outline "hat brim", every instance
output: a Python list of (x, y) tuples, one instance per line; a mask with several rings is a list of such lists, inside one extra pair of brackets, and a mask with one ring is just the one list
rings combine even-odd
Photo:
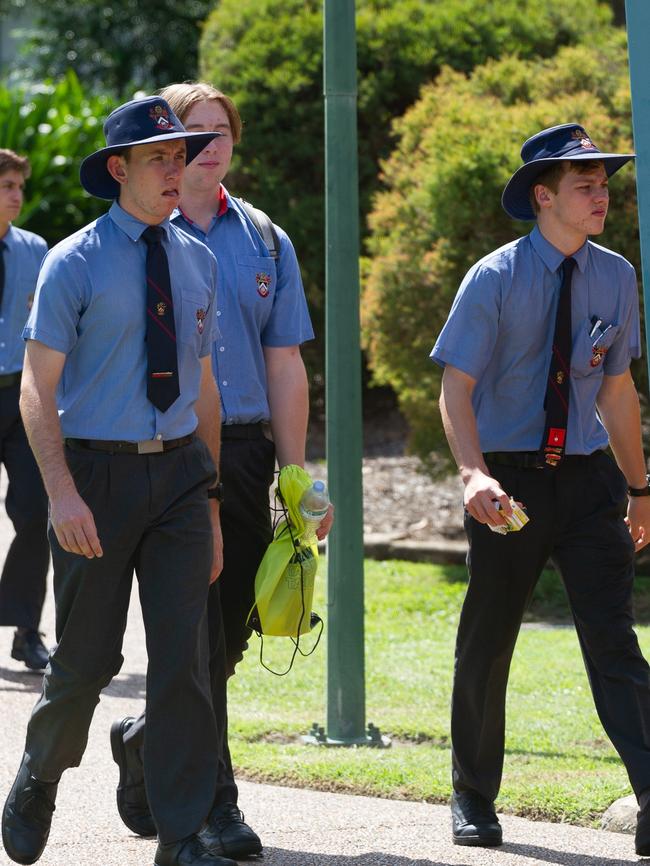
[(119, 198), (120, 185), (109, 173), (106, 165), (108, 157), (113, 154), (119, 153), (130, 147), (180, 139), (186, 140), (186, 165), (193, 161), (199, 154), (215, 137), (219, 137), (223, 133), (213, 132), (207, 132), (187, 133), (175, 132), (166, 134), (155, 135), (149, 138), (138, 141), (104, 147), (84, 159), (80, 167), (80, 182), (84, 189), (92, 195), (99, 198), (111, 200)]
[(590, 160), (603, 162), (608, 177), (612, 175), (628, 162), (635, 158), (635, 154), (615, 154), (596, 152), (592, 152), (568, 157), (555, 157), (536, 160), (522, 165), (512, 176), (504, 189), (501, 200), (502, 206), (508, 215), (514, 219), (525, 221), (534, 221), (537, 217), (530, 202), (530, 188), (534, 181), (546, 168), (554, 163), (568, 160), (572, 162)]

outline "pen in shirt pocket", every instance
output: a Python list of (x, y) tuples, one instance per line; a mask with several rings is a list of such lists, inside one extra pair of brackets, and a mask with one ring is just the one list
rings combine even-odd
[(591, 318), (591, 323), (592, 327), (589, 333), (590, 338), (594, 336), (602, 324), (602, 320), (595, 316)]

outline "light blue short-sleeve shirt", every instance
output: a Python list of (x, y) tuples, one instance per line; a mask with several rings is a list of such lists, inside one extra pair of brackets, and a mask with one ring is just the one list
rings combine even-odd
[(27, 340), (37, 340), (67, 356), (56, 398), (64, 437), (134, 441), (177, 438), (195, 431), (198, 421), (194, 408), (200, 389), (201, 358), (210, 355), (214, 338), (214, 318), (217, 263), (210, 250), (165, 220), (163, 245), (168, 257), (174, 309), (179, 374), (180, 396), (166, 412), (160, 412), (146, 397), (146, 243), (140, 237), (147, 226), (114, 203), (108, 213), (55, 246), (45, 258), (38, 282), (34, 304), (22, 336)]
[(25, 349), (22, 332), (34, 299), (40, 265), (47, 251), (47, 242), (41, 237), (31, 232), (10, 225), (8, 230), (2, 239), (6, 246), (3, 255), (5, 271), (5, 281), (0, 314), (0, 376), (22, 371)]
[[(564, 255), (550, 244), (536, 226), (531, 233), (493, 252), (472, 267), (461, 284), (447, 320), (430, 355), (440, 366), (452, 365), (477, 380), (472, 397), (482, 451), (535, 451), (540, 447), (545, 427), (544, 403)], [(625, 373), (632, 357), (641, 357), (641, 344), (637, 284), (633, 266), (621, 256), (588, 240), (573, 256), (576, 261), (572, 285), (572, 332), (571, 385), (566, 454), (587, 454), (606, 447), (609, 439), (596, 411), (596, 399), (604, 376)]]
[(218, 329), (213, 349), (213, 370), (220, 391), (223, 423), (252, 423), (270, 419), (264, 353), (264, 347), (288, 347), (300, 344), (314, 337), (295, 250), (287, 234), (280, 227), (275, 227), (280, 240), (279, 258), (275, 261), (241, 204), (221, 187), (226, 206), (213, 219), (206, 234), (179, 210), (172, 217), (174, 224), (206, 244), (216, 257), (219, 265), (219, 290), (216, 316)]

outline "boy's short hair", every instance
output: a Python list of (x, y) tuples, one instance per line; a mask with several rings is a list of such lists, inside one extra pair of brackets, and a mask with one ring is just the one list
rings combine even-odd
[(220, 103), (227, 115), (234, 144), (238, 144), (241, 140), (242, 126), (241, 118), (237, 109), (231, 98), (207, 82), (185, 82), (170, 85), (160, 90), (158, 94), (167, 102), (183, 124), (187, 115), (194, 105), (206, 101), (215, 101)]
[(587, 174), (592, 172), (596, 169), (604, 166), (603, 162), (599, 160), (560, 160), (549, 166), (537, 176), (531, 185), (529, 193), (531, 206), (535, 214), (540, 213), (540, 208), (535, 196), (534, 192), (536, 185), (541, 184), (547, 187), (554, 193), (558, 192), (560, 182), (565, 175), (571, 171), (577, 174)]
[(31, 167), (27, 157), (20, 156), (10, 149), (6, 149), (0, 148), (0, 176), (10, 171), (16, 171), (22, 174), (25, 180), (31, 175)]

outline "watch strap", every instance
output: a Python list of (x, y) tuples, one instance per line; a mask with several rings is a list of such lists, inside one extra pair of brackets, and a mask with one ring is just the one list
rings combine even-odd
[(637, 497), (650, 496), (650, 476), (646, 475), (646, 485), (640, 488), (636, 488), (628, 485), (628, 492), (629, 496), (633, 497)]
[(208, 499), (216, 499), (219, 503), (223, 502), (224, 497), (223, 490), (223, 486), (222, 482), (218, 482), (217, 484), (207, 490), (207, 495)]

